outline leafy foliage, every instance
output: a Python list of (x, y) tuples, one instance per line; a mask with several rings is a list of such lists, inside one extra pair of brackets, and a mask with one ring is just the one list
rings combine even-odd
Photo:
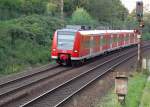
[(39, 14), (45, 14), (46, 10), (46, 1), (48, 0), (0, 0), (0, 20), (6, 20), (19, 17), (23, 15)]
[(6, 74), (7, 74), (13, 71), (14, 72), (18, 71), (19, 70), (23, 67), (28, 65), (29, 66), (34, 65), (38, 63), (45, 63), (49, 61), (50, 57), (50, 49), (49, 49), (51, 42), (52, 35), (54, 31), (58, 28), (62, 27), (64, 23), (62, 20), (56, 18), (45, 16), (36, 15), (32, 15), (24, 18), (21, 18), (3, 22), (0, 23), (0, 32), (1, 30), (0, 39), (0, 71), (4, 71), (1, 73)]
[(128, 12), (121, 3), (120, 0), (88, 0), (87, 5), (85, 7), (91, 15), (97, 19), (99, 21), (103, 21), (110, 22), (114, 19), (122, 20), (127, 16)]
[(84, 25), (89, 25), (87, 24), (91, 25), (94, 21), (87, 11), (82, 8), (77, 8), (75, 12), (74, 10), (74, 14), (73, 12), (71, 21), (73, 24)]

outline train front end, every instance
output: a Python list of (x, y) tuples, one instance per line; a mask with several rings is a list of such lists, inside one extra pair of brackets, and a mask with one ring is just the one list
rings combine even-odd
[(70, 65), (71, 63), (71, 57), (78, 57), (78, 49), (74, 49), (76, 48), (75, 44), (75, 40), (77, 31), (72, 29), (60, 29), (62, 30), (57, 30), (54, 35), (53, 39), (52, 48), (51, 55), (52, 59), (56, 60), (57, 63), (61, 65)]

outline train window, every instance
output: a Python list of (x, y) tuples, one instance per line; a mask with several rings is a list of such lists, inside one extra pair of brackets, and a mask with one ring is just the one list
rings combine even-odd
[(116, 43), (118, 42), (118, 38), (116, 36), (113, 38), (113, 42)]
[(114, 43), (113, 42), (113, 38), (114, 38), (112, 34), (110, 37), (110, 44)]
[(124, 42), (124, 36), (125, 35), (121, 34), (121, 39), (120, 37), (122, 43), (123, 40)]
[(119, 35), (117, 39), (117, 42), (121, 42), (121, 36)]
[(85, 50), (86, 49), (90, 47), (90, 45), (89, 47), (90, 43), (89, 40), (87, 40), (83, 42)]
[(100, 40), (100, 44), (101, 46), (106, 45), (107, 41), (106, 38), (101, 38)]
[(75, 36), (75, 32), (70, 32), (62, 31), (58, 31), (57, 36), (57, 41), (58, 49), (68, 50), (72, 50), (73, 48), (74, 40)]
[(91, 42), (90, 47), (94, 48), (95, 46), (96, 48), (96, 41), (95, 40), (91, 40), (93, 41), (89, 41)]
[(103, 38), (100, 38), (100, 46), (103, 46)]
[(126, 41), (130, 40), (129, 39), (128, 35), (126, 35), (125, 40)]

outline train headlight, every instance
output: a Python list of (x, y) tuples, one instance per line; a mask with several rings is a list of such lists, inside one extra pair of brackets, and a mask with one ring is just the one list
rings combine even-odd
[(53, 51), (56, 51), (56, 49), (53, 49)]
[(79, 51), (75, 50), (73, 51), (76, 53)]

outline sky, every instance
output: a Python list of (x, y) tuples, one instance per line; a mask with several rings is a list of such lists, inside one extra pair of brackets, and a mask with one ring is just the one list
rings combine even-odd
[(150, 13), (150, 0), (120, 0), (123, 2), (121, 3), (125, 5), (125, 7), (129, 10), (130, 14), (134, 8), (135, 10), (136, 5), (136, 1), (143, 1), (144, 5), (144, 10), (148, 12), (149, 11)]

